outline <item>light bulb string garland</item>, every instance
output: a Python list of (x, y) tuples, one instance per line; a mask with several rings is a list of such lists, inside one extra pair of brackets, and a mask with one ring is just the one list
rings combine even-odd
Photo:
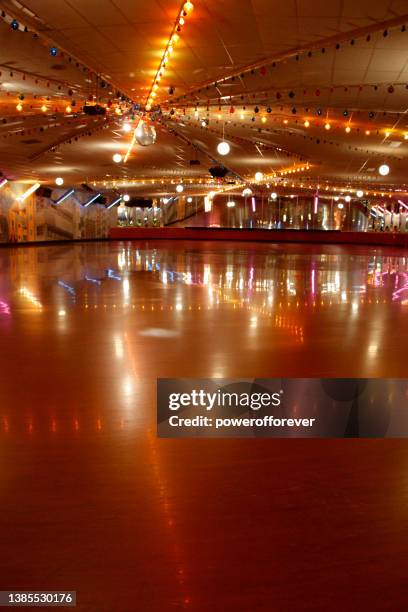
[(179, 10), (166, 46), (163, 52), (159, 66), (153, 79), (152, 85), (146, 98), (145, 105), (146, 110), (149, 111), (154, 106), (160, 81), (163, 75), (173, 49), (179, 38), (179, 33), (184, 25), (185, 23), (185, 18), (193, 11), (193, 4), (188, 0), (186, 3), (184, 0)]
[(220, 77), (215, 80), (206, 81), (193, 87), (184, 94), (174, 99), (177, 102), (196, 93), (201, 93), (204, 88), (206, 90), (212, 87), (216, 88), (220, 83), (224, 84), (230, 80), (234, 80), (238, 77), (242, 79), (247, 75), (259, 70), (261, 75), (265, 77), (267, 65), (274, 68), (280, 63), (290, 59), (297, 61), (304, 57), (311, 58), (314, 52), (326, 53), (329, 48), (333, 48), (337, 51), (341, 50), (342, 43), (349, 43), (354, 47), (356, 41), (364, 37), (368, 43), (374, 33), (382, 33), (384, 39), (388, 38), (389, 31), (400, 28), (403, 33), (407, 30), (405, 25), (408, 21), (408, 14), (404, 15), (367, 26), (338, 34), (322, 39), (313, 43), (307, 43), (298, 47), (270, 57), (261, 59), (256, 62), (231, 71), (226, 75)]
[[(330, 129), (337, 130), (343, 130), (348, 128), (347, 133), (352, 131), (358, 133), (364, 131), (364, 135), (371, 135), (375, 134), (379, 135), (383, 132), (386, 137), (402, 135), (406, 141), (408, 138), (408, 125), (405, 129), (394, 127), (395, 123), (392, 125), (380, 126), (375, 123), (378, 115), (384, 116), (385, 114), (392, 118), (393, 114), (398, 115), (395, 119), (399, 120), (406, 117), (405, 113), (387, 113), (376, 111), (367, 111), (347, 110), (342, 112), (342, 119), (332, 114), (341, 109), (325, 109), (330, 113), (331, 118), (321, 118), (323, 113), (321, 112), (316, 116), (310, 113), (310, 108), (305, 109), (309, 113), (302, 116), (298, 115), (294, 116), (280, 107), (279, 111), (272, 114), (272, 111), (266, 115), (262, 114), (259, 116), (253, 115), (238, 119), (222, 120), (232, 127), (238, 127), (247, 124), (254, 117), (266, 123), (283, 123), (286, 125), (293, 124), (306, 127), (327, 129), (325, 125), (330, 124)], [(196, 117), (191, 117), (192, 113), (188, 115), (183, 115), (183, 121), (187, 121), (190, 123), (205, 121), (206, 125), (200, 125), (205, 129), (212, 130), (209, 126), (209, 122), (217, 124), (222, 121), (217, 115), (213, 116), (207, 114), (204, 119), (199, 115)], [(359, 117), (367, 112), (369, 122), (362, 123), (352, 118)], [(173, 119), (177, 118), (177, 115), (172, 115)]]
[[(67, 126), (83, 125), (83, 117), (61, 121), (55, 121), (54, 119), (45, 124), (27, 127), (24, 126), (12, 129), (7, 128), (7, 124), (4, 124), (4, 128), (7, 130), (5, 134), (2, 133), (2, 125), (0, 121), (0, 138), (7, 139), (14, 137), (28, 136), (46, 132), (50, 130)], [(95, 130), (94, 124), (95, 119), (90, 121), (84, 129), (86, 131)], [(105, 123), (101, 124), (105, 126)]]
[(57, 149), (61, 146), (66, 144), (70, 144), (77, 141), (84, 136), (91, 136), (98, 131), (109, 127), (109, 119), (105, 117), (104, 119), (94, 119), (93, 122), (97, 122), (96, 124), (87, 126), (80, 130), (77, 129), (72, 131), (69, 135), (65, 135), (61, 138), (56, 140), (39, 151), (37, 151), (27, 158), (30, 161), (34, 161), (46, 154)]
[(172, 104), (165, 103), (161, 105), (162, 110), (167, 110), (171, 107), (177, 109), (187, 108), (193, 106), (197, 109), (199, 107), (208, 109), (215, 106), (222, 107), (230, 107), (234, 105), (259, 105), (267, 107), (275, 105), (277, 101), (271, 102), (270, 98), (273, 96), (278, 102), (282, 103), (287, 96), (291, 100), (295, 100), (300, 104), (303, 97), (310, 97), (307, 99), (314, 99), (340, 92), (343, 93), (360, 93), (368, 90), (377, 92), (380, 94), (386, 93), (391, 95), (395, 92), (395, 88), (401, 88), (406, 89), (408, 86), (406, 81), (389, 81), (385, 82), (381, 82), (357, 84), (336, 84), (320, 86), (318, 85), (303, 87), (300, 91), (295, 88), (286, 87), (280, 88), (276, 87), (266, 88), (259, 90), (246, 90), (222, 96), (218, 96), (189, 100), (186, 98), (184, 102), (174, 100)]
[[(30, 35), (42, 45), (47, 48), (53, 57), (65, 58), (69, 63), (74, 65), (79, 70), (88, 75), (98, 78), (101, 72), (92, 68), (69, 52), (64, 48), (57, 44), (49, 37), (45, 35), (43, 31), (39, 32), (37, 28), (31, 24), (31, 20), (26, 13), (21, 21), (17, 11), (13, 14), (11, 7), (7, 7), (7, 11), (0, 9), (0, 19), (10, 26), (10, 31), (18, 31), (22, 33)], [(124, 94), (113, 80), (108, 81), (104, 79), (105, 82), (118, 91), (119, 96)], [(44, 82), (58, 81), (52, 78), (46, 79), (40, 76), (33, 77)], [(11, 71), (22, 72), (12, 67)], [(10, 69), (10, 65), (4, 68)], [(43, 21), (45, 27), (46, 25)]]

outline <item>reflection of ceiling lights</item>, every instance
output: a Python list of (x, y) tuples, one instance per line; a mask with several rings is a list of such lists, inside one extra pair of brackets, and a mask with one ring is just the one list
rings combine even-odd
[(378, 169), (378, 171), (380, 175), (385, 176), (389, 174), (390, 170), (389, 166), (386, 164), (382, 164)]
[(230, 146), (227, 142), (223, 141), (219, 143), (217, 147), (217, 150), (219, 154), (224, 156), (229, 154), (230, 150)]
[(119, 153), (115, 153), (112, 158), (115, 163), (120, 163), (122, 161), (122, 157)]

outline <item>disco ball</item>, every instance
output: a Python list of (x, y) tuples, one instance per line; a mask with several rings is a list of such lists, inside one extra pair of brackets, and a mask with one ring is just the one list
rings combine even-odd
[(155, 128), (151, 125), (143, 121), (140, 121), (135, 133), (136, 139), (139, 145), (148, 146), (154, 144), (156, 140), (156, 132)]

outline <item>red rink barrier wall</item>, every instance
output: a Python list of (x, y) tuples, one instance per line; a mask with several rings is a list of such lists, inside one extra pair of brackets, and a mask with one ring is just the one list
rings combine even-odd
[(363, 232), (347, 232), (319, 230), (274, 230), (252, 229), (218, 228), (147, 228), (125, 227), (115, 227), (110, 229), (108, 238), (130, 240), (134, 239), (197, 240), (211, 240), (269, 242), (290, 242), (336, 244), (370, 245), (408, 247), (408, 234)]

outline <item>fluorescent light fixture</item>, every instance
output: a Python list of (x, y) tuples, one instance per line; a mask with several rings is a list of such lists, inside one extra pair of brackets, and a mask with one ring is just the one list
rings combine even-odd
[(254, 212), (256, 212), (256, 202), (255, 197), (253, 197), (251, 198), (252, 210)]
[(97, 198), (101, 196), (101, 193), (98, 193), (94, 195), (82, 206), (87, 207), (94, 202)]
[(403, 202), (400, 200), (398, 200), (398, 203), (406, 209), (408, 210), (408, 206)]
[(54, 204), (60, 204), (74, 193), (76, 191), (73, 189), (71, 189), (67, 191), (54, 202)]
[(112, 202), (107, 208), (107, 210), (111, 208), (117, 204), (122, 200), (122, 196), (119, 197)]
[(35, 183), (21, 195), (18, 199), (19, 202), (23, 202), (23, 201), (37, 190), (41, 185), (39, 182)]
[(314, 200), (314, 213), (317, 214), (318, 210), (319, 199), (317, 195), (315, 195)]
[(7, 178), (3, 178), (0, 182), (0, 189), (7, 184), (8, 180)]

